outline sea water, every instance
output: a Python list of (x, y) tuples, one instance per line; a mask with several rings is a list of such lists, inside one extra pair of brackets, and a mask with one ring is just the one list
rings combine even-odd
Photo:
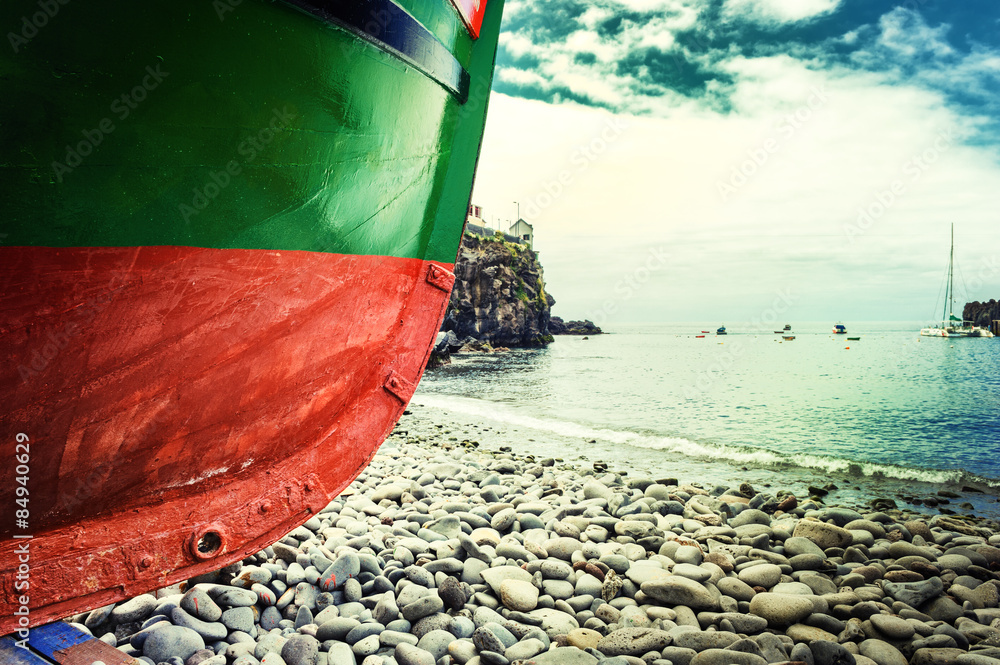
[(612, 463), (634, 475), (678, 478), (683, 482), (730, 485), (744, 482), (806, 494), (809, 487), (829, 488), (833, 499), (862, 507), (875, 498), (891, 498), (901, 507), (932, 513), (941, 509), (927, 506), (952, 492), (962, 495), (946, 502), (945, 510), (999, 519), (1000, 508), (1000, 339), (950, 339), (919, 337), (920, 323), (847, 323), (849, 335), (832, 335), (832, 323), (793, 323), (792, 332), (730, 330), (726, 336), (715, 335), (716, 324), (609, 325), (607, 334), (588, 337), (561, 336), (546, 349), (455, 355), (452, 364), (426, 373), (413, 402), (417, 407), (478, 429), (479, 437), (534, 454)]

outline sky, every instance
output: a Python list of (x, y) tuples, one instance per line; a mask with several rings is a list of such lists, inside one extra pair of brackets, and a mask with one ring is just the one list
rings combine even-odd
[(505, 227), (519, 215), (533, 224), (548, 291), (558, 300), (552, 314), (602, 323), (685, 321), (733, 325), (753, 321), (939, 321), (948, 264), (950, 224), (955, 223), (957, 312), (966, 300), (1000, 299), (1000, 4), (993, 0), (883, 2), (879, 0), (507, 0), (492, 97), (473, 197), (489, 222)]

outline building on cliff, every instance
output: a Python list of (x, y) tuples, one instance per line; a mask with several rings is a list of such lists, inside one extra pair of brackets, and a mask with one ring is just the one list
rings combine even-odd
[(522, 219), (518, 219), (518, 221), (509, 228), (508, 233), (509, 234), (518, 238), (530, 249), (533, 249), (533, 225)]

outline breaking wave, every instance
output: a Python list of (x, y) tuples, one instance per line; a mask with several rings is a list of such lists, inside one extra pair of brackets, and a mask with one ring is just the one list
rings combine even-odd
[(882, 480), (954, 485), (968, 485), (973, 484), (1000, 489), (1000, 480), (986, 478), (957, 469), (931, 469), (892, 464), (852, 460), (838, 457), (805, 453), (787, 454), (765, 448), (724, 444), (622, 430), (593, 427), (570, 421), (532, 416), (520, 413), (515, 408), (489, 401), (462, 397), (418, 394), (411, 401), (415, 405), (457, 413), (570, 438), (591, 440), (649, 450), (655, 450), (682, 455), (693, 460), (777, 470), (802, 470)]

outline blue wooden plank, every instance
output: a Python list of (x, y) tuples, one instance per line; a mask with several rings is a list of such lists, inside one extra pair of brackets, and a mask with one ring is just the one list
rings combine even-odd
[(64, 622), (58, 621), (53, 623), (31, 629), (29, 635), (29, 643), (32, 648), (46, 656), (55, 659), (54, 653), (93, 639), (93, 637)]
[(64, 622), (56, 622), (30, 630), (29, 645), (35, 650), (60, 665), (90, 665), (95, 661), (101, 661), (108, 665), (138, 665), (138, 661), (119, 650)]
[(16, 639), (10, 636), (0, 638), (0, 663), (7, 665), (51, 665), (51, 661), (45, 660), (32, 652), (16, 645)]

